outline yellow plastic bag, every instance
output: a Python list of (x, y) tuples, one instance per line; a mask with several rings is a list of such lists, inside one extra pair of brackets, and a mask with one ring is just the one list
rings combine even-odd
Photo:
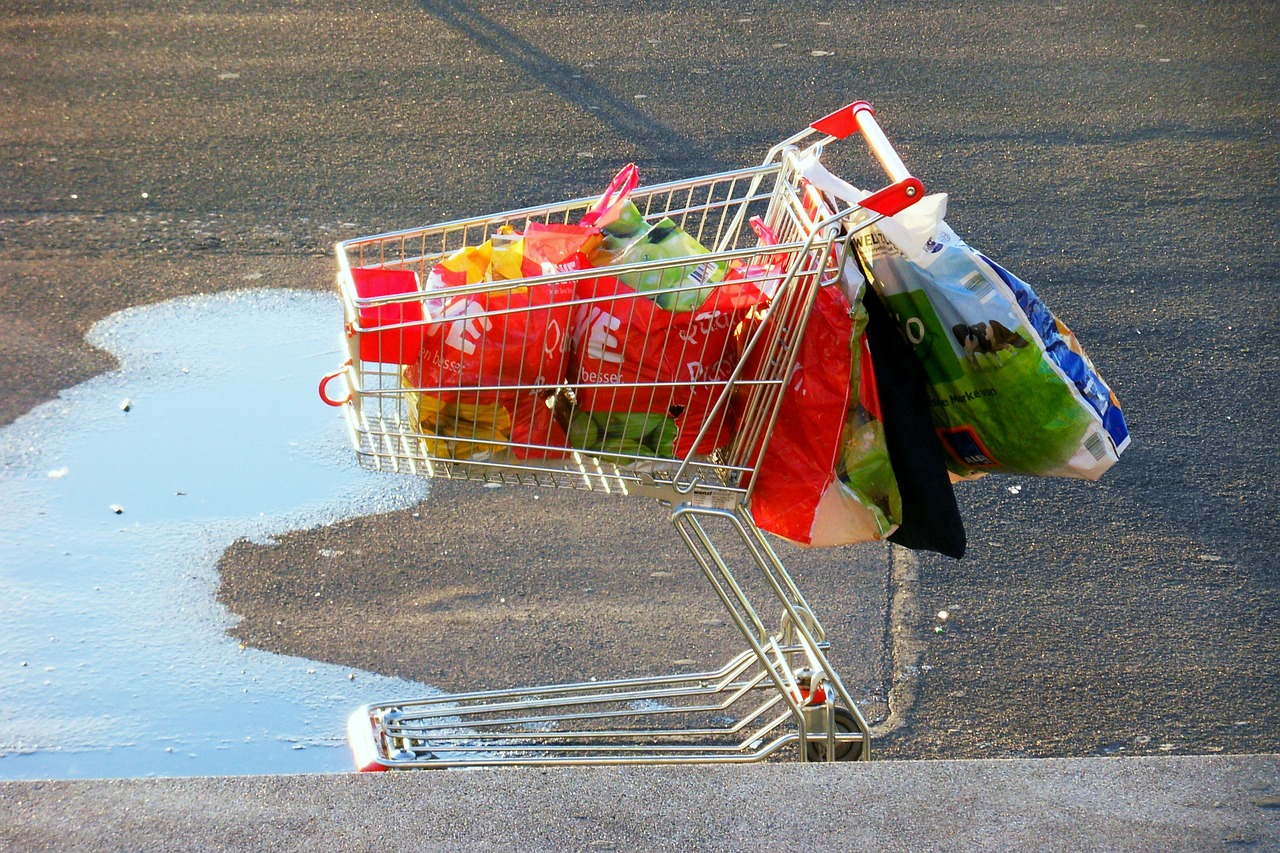
[[(484, 403), (470, 403), (442, 400), (435, 396), (410, 390), (406, 395), (409, 414), (416, 429), (420, 432), (428, 454), (434, 457), (449, 459), (480, 459), (502, 451), (511, 442), (512, 422), (508, 409), (498, 402)], [(415, 384), (406, 374), (402, 379), (406, 387), (412, 388)]]
[(510, 280), (539, 275), (542, 271), (541, 266), (524, 258), (524, 237), (509, 230), (497, 232), (490, 240), (478, 245), (465, 247), (453, 253), (438, 264), (433, 272), (447, 285), (475, 284), (480, 282)]

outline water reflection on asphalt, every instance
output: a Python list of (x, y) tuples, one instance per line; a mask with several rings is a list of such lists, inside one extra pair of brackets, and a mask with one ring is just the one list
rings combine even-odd
[(343, 740), (345, 716), (357, 705), (383, 697), (427, 693), (423, 686), (241, 647), (225, 633), (234, 618), (215, 600), (218, 557), (238, 537), (264, 541), (288, 531), (409, 505), (425, 496), (425, 483), (358, 469), (339, 414), (321, 404), (315, 390), (319, 377), (339, 364), (341, 313), (335, 297), (309, 292), (257, 290), (177, 300), (122, 312), (94, 326), (88, 340), (118, 356), (120, 369), (68, 390), (0, 431), (0, 779), (344, 771), (352, 768)]

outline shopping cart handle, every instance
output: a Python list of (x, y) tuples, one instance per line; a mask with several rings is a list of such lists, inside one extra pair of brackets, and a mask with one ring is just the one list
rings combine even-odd
[(812, 129), (838, 139), (845, 139), (856, 131), (860, 131), (874, 155), (895, 183), (899, 183), (911, 178), (911, 174), (897, 154), (876, 120), (872, 106), (867, 101), (856, 101), (810, 124)]
[(892, 216), (910, 206), (924, 197), (923, 183), (915, 177), (909, 177), (872, 193), (858, 202), (859, 206), (885, 216)]
[(839, 139), (844, 139), (859, 130), (858, 112), (866, 112), (874, 116), (874, 110), (868, 102), (861, 100), (847, 105), (817, 120), (810, 125), (812, 129)]

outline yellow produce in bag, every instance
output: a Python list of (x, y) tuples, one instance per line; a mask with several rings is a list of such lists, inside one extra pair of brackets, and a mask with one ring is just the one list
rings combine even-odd
[[(429, 455), (439, 458), (474, 459), (498, 452), (510, 442), (512, 425), (510, 414), (505, 406), (497, 402), (476, 404), (442, 400), (437, 397), (411, 390), (407, 395), (408, 410), (414, 425), (423, 435), (422, 440)], [(412, 388), (414, 383), (406, 370), (403, 384)]]
[[(443, 284), (454, 286), (464, 283), (448, 273), (465, 275), (465, 284), (518, 279), (538, 275), (542, 272), (541, 266), (526, 259), (524, 253), (524, 238), (508, 228), (500, 231), (480, 245), (464, 247), (440, 262), (433, 271)], [(434, 289), (429, 281), (427, 289)]]
[[(445, 400), (413, 390), (406, 394), (408, 411), (414, 428), (422, 433), (426, 452), (433, 457), (451, 459), (469, 459), (499, 451), (503, 445), (492, 442), (510, 442), (510, 417), (499, 403), (473, 404)], [(521, 238), (502, 233), (497, 252), (492, 239), (477, 246), (467, 246), (440, 262), (438, 268), (458, 275), (462, 280), (455, 284), (473, 284), (494, 279), (494, 264), (498, 265), (499, 279), (520, 278)], [(402, 374), (402, 384), (409, 389), (419, 385), (418, 369), (408, 368)], [(513, 255), (515, 259), (514, 271), (511, 262)]]

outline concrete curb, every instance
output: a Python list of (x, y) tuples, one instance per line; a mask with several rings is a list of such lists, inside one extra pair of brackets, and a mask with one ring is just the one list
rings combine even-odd
[(1280, 849), (1280, 755), (1246, 755), (973, 761), (891, 761), (834, 765), (769, 764), (749, 767), (508, 769), (410, 773), (14, 782), (0, 783), (0, 847), (12, 851), (292, 850), (325, 851), (382, 850), (776, 850), (791, 846), (849, 851), (872, 845), (884, 850), (1133, 850)]

